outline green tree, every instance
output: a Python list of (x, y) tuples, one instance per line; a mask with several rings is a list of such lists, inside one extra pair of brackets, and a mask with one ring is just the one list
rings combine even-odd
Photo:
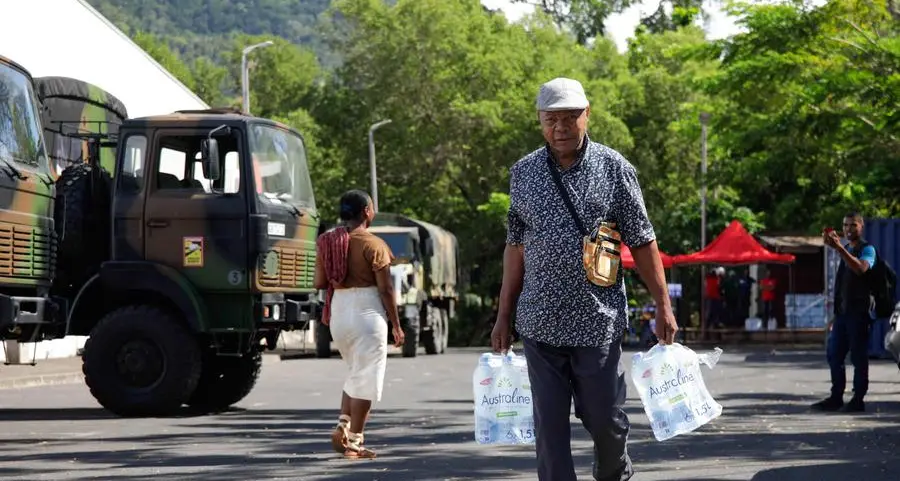
[(579, 44), (586, 44), (590, 40), (606, 33), (605, 23), (610, 15), (621, 12), (633, 4), (634, 0), (513, 0), (517, 3), (526, 3), (534, 5), (553, 18), (557, 25), (572, 33)]
[(208, 104), (212, 106), (220, 106), (226, 103), (226, 97), (223, 90), (229, 77), (229, 73), (227, 69), (217, 65), (212, 61), (205, 57), (201, 57), (194, 60), (191, 69), (195, 84), (194, 88), (194, 92)]
[(153, 35), (142, 31), (138, 31), (132, 36), (132, 40), (142, 49), (146, 52), (164, 68), (178, 79), (182, 83), (192, 91), (195, 87), (195, 81), (192, 72), (176, 53), (171, 50), (164, 41)]
[(897, 185), (900, 150), (898, 125), (900, 44), (897, 39), (897, 24), (882, 2), (863, 0), (833, 0), (820, 8), (806, 8), (793, 5), (735, 5), (748, 31), (724, 44), (723, 69), (708, 83), (708, 91), (727, 102), (712, 126), (727, 158), (723, 181), (733, 186), (754, 210), (767, 212), (769, 226), (789, 229), (803, 226), (817, 232), (824, 223), (833, 224), (847, 209), (858, 208), (873, 216), (897, 215), (900, 210)]

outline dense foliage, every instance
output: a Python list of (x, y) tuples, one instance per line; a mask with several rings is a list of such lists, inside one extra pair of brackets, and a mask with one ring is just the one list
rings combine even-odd
[[(320, 18), (315, 35), (304, 32), (302, 16), (325, 2), (169, 1), (155, 3), (118, 1), (120, 17), (141, 45), (212, 104), (235, 104), (242, 45), (278, 36), (276, 46), (253, 52), (252, 105), (255, 114), (276, 117), (301, 129), (310, 140), (317, 199), (326, 216), (333, 216), (334, 201), (341, 192), (352, 187), (368, 188), (367, 128), (385, 117), (394, 121), (377, 132), (380, 203), (382, 210), (404, 212), (447, 227), (458, 235), (469, 280), (470, 302), (462, 309), (469, 330), (457, 330), (467, 341), (481, 336), (499, 286), (509, 165), (542, 143), (533, 106), (538, 84), (558, 75), (582, 79), (593, 103), (590, 131), (593, 138), (622, 151), (637, 168), (662, 249), (673, 254), (699, 249), (700, 112), (709, 113), (709, 239), (736, 217), (752, 231), (763, 229), (816, 233), (824, 224), (837, 225), (844, 210), (857, 207), (872, 217), (900, 215), (900, 44), (896, 3), (873, 0), (832, 0), (817, 9), (793, 0), (763, 5), (731, 4), (746, 32), (724, 41), (708, 41), (696, 21), (702, 17), (699, 0), (673, 1), (644, 20), (626, 53), (619, 53), (605, 37), (588, 40), (602, 30), (606, 15), (631, 2), (620, 0), (544, 1), (544, 10), (516, 25), (484, 9), (477, 0), (402, 0), (388, 4), (378, 0), (335, 0)], [(218, 53), (186, 54), (180, 43), (188, 31), (196, 35), (231, 35)], [(697, 298), (693, 270), (684, 278), (686, 298)], [(214, 17), (213, 11), (234, 12), (239, 5), (257, 5), (244, 14)], [(329, 66), (316, 53), (325, 49), (341, 61)], [(195, 9), (167, 10), (175, 4), (194, 5)], [(278, 5), (264, 14), (263, 3)]]

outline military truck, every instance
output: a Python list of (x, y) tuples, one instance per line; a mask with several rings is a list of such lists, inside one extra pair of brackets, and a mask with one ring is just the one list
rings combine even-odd
[[(395, 258), (390, 269), (399, 313), (405, 337), (402, 353), (403, 357), (416, 357), (419, 345), (423, 345), (427, 354), (442, 354), (448, 346), (450, 320), (455, 317), (455, 306), (458, 299), (458, 244), (455, 236), (439, 226), (398, 214), (379, 212), (368, 230), (384, 240), (392, 250)], [(328, 327), (316, 324), (316, 351), (318, 357), (329, 357), (331, 353), (331, 337)], [(393, 342), (393, 335), (389, 332), (389, 342)]]
[[(261, 366), (261, 350), (275, 347), (280, 331), (305, 326), (321, 309), (313, 281), (318, 220), (302, 134), (280, 123), (227, 110), (186, 111), (122, 121), (115, 130), (79, 132), (80, 119), (48, 118), (65, 136), (87, 140), (87, 158), (64, 169), (55, 184), (50, 177), (50, 161), (45, 152), (29, 76), (25, 70), (5, 60), (0, 85), (15, 86), (18, 97), (16, 110), (3, 113), (3, 93), (0, 89), (0, 132), (11, 123), (27, 121), (13, 136), (20, 155), (11, 157), (0, 143), (0, 155), (9, 168), (1, 190), (9, 200), (0, 218), (0, 236), (7, 235), (7, 277), (0, 277), (6, 307), (0, 320), (0, 331), (6, 339), (37, 341), (71, 335), (89, 335), (83, 354), (84, 378), (93, 396), (107, 409), (122, 416), (163, 415), (175, 413), (185, 404), (204, 412), (219, 411), (244, 398), (254, 386)], [(111, 173), (101, 165), (101, 149), (113, 147), (116, 155)]]
[[(53, 215), (55, 187), (48, 168), (48, 160), (41, 128), (40, 110), (33, 89), (33, 80), (27, 69), (0, 55), (0, 335), (3, 339), (40, 340), (40, 332), (34, 326), (55, 317), (58, 305), (48, 301), (54, 275), (57, 245)], [(48, 329), (52, 336), (64, 335), (64, 327), (57, 324)]]

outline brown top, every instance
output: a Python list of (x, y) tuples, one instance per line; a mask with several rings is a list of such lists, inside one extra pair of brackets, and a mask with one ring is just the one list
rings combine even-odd
[(377, 286), (374, 272), (389, 266), (393, 259), (392, 252), (386, 243), (380, 238), (366, 230), (351, 231), (350, 236), (347, 267), (347, 275), (341, 286), (343, 288), (355, 288)]

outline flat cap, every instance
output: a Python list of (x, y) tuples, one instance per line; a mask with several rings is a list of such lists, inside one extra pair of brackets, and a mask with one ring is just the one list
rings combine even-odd
[(577, 110), (587, 108), (589, 104), (582, 85), (579, 81), (560, 77), (549, 81), (543, 84), (540, 88), (537, 98), (536, 106), (538, 111), (546, 111)]

